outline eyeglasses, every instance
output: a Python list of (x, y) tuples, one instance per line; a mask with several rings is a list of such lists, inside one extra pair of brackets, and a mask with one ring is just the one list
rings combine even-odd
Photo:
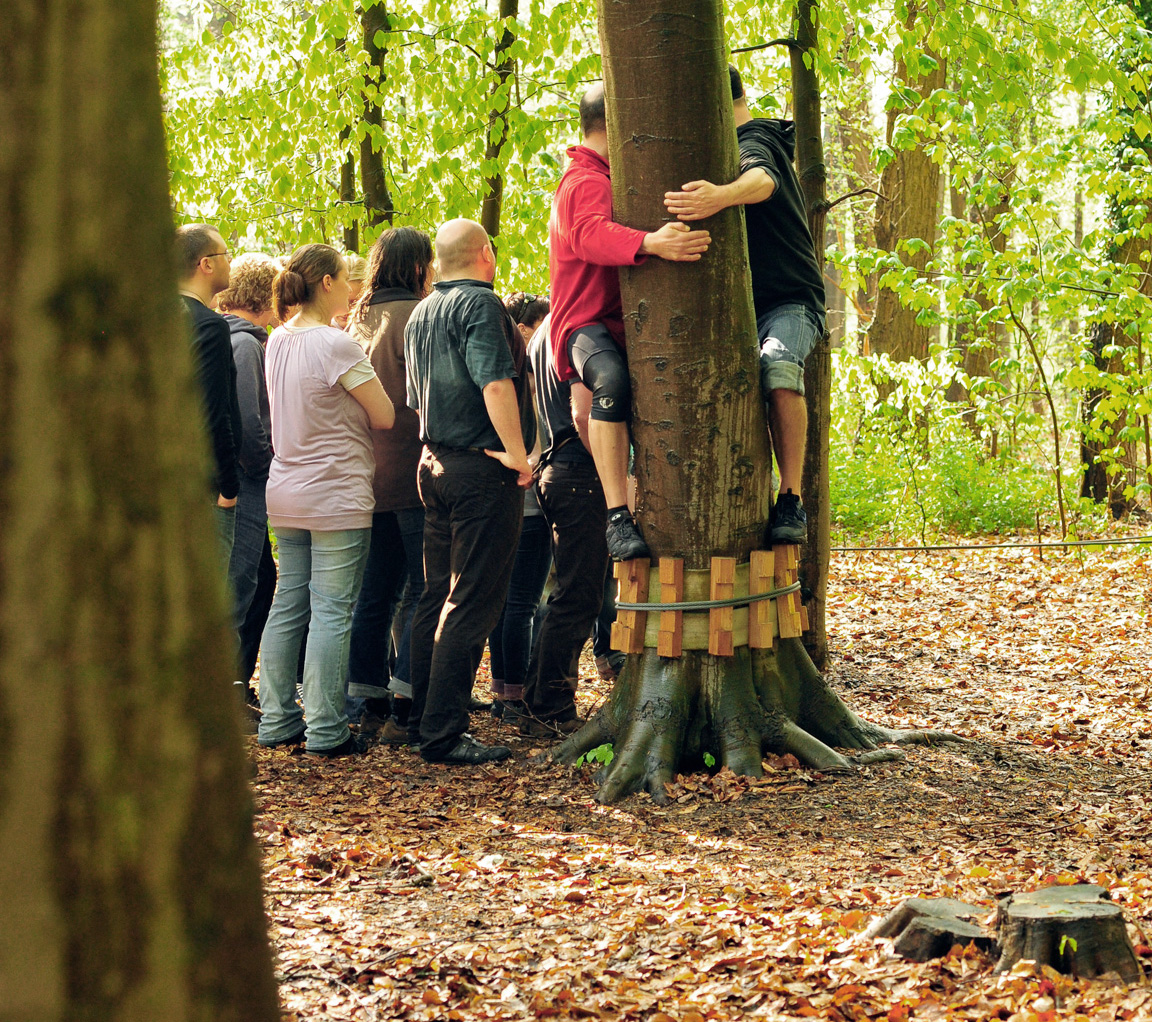
[(200, 258), (212, 258), (220, 256), (225, 256), (230, 258), (230, 253), (227, 249), (221, 252), (206, 254)]

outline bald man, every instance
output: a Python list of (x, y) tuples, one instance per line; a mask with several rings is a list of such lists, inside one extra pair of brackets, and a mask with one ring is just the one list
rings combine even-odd
[(459, 219), (444, 224), (435, 237), (440, 277), (431, 295), (418, 305), (404, 330), (408, 405), (420, 414), (420, 436), (425, 445), (417, 478), (425, 512), (424, 551), (425, 587), (412, 623), (410, 672), (413, 696), (408, 735), (428, 763), (477, 764), (509, 757), (508, 747), (483, 745), (468, 734), (470, 693), (486, 639), (498, 620), (511, 575), (522, 521), (523, 492), (533, 479), (526, 452), (536, 431), (524, 371), (525, 343), (492, 286), (496, 268), (496, 256), (485, 230), (475, 221)]

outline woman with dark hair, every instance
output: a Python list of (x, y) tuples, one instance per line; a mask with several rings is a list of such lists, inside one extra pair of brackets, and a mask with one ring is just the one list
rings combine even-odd
[[(409, 647), (412, 617), (424, 587), (423, 558), (424, 510), (417, 487), (417, 469), (422, 450), (418, 414), (407, 407), (405, 397), (404, 329), (416, 305), (431, 291), (433, 251), (429, 235), (409, 226), (385, 229), (369, 253), (366, 287), (349, 318), (349, 332), (363, 347), (397, 412), (393, 430), (373, 434), (375, 465), (373, 488), (375, 503), (368, 559), (362, 588), (352, 620), (348, 694), (350, 705), (363, 705), (362, 729), (379, 731), (379, 741), (390, 744), (407, 743), (407, 714), (412, 693), (409, 675)], [(395, 664), (389, 672), (389, 644), (396, 604), (401, 601)]]
[[(489, 639), (494, 716), (503, 717), (505, 703), (521, 706), (533, 639), (533, 623), (551, 565), (551, 531), (540, 507), (534, 486), (525, 491), (523, 525), (504, 609)], [(549, 311), (549, 296), (516, 292), (505, 299), (505, 306), (527, 344)], [(538, 443), (531, 459), (534, 465), (540, 449)], [(527, 385), (534, 390), (532, 378)]]
[[(266, 489), (269, 521), (278, 539), (280, 578), (261, 644), (259, 744), (276, 746), (306, 742), (307, 753), (331, 757), (364, 752), (363, 741), (350, 733), (344, 706), (351, 618), (363, 575), (374, 505), (372, 430), (390, 430), (395, 418), (394, 407), (361, 347), (347, 333), (330, 325), (334, 317), (348, 310), (349, 282), (345, 259), (329, 245), (310, 244), (295, 251), (272, 285), (276, 315), (285, 320), (291, 307), (298, 310), (271, 335), (265, 356), (274, 454)], [(299, 650), (307, 631), (303, 676), (303, 715), (295, 700)]]

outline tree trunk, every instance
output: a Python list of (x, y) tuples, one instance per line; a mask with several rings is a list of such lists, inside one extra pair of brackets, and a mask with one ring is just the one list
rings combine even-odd
[(0, 259), (6, 275), (0, 294), (0, 717), (4, 732), (0, 763), (0, 1015), (10, 1020), (128, 1020), (276, 1022), (278, 1007), (260, 891), (259, 869), (234, 687), (234, 643), (212, 521), (206, 438), (186, 333), (175, 294), (170, 211), (157, 69), (155, 0), (12, 0), (7, 4), (0, 100)]
[[(340, 190), (340, 201), (347, 209), (352, 209), (356, 202), (356, 160), (354, 152), (349, 150), (341, 167)], [(343, 248), (348, 252), (357, 253), (359, 249), (359, 227), (357, 219), (353, 219), (342, 231)], [(341, 141), (347, 143), (351, 135), (351, 129), (346, 127), (341, 131)]]
[(383, 111), (380, 98), (386, 80), (385, 63), (387, 48), (376, 41), (378, 33), (387, 33), (391, 27), (384, 0), (378, 0), (362, 10), (361, 17), (365, 50), (369, 58), (369, 68), (365, 71), (363, 97), (363, 119), (367, 129), (360, 143), (360, 165), (366, 225), (370, 228), (392, 223), (394, 212), (393, 202), (388, 188), (383, 156)]
[[(826, 625), (827, 577), (830, 559), (829, 437), (831, 424), (831, 342), (825, 331), (806, 360), (804, 378), (808, 416), (802, 492), (809, 511), (807, 542), (801, 552), (800, 575), (810, 626), (804, 643), (818, 669), (826, 666), (828, 648)], [(805, 200), (808, 223), (815, 249), (817, 265), (823, 269), (826, 260), (824, 243), (827, 208), (821, 101), (815, 62), (818, 56), (819, 0), (799, 0), (796, 11), (796, 46), (790, 48), (796, 132), (795, 162)]]
[(499, 15), (502, 25), (496, 48), (496, 76), (492, 88), (485, 155), (486, 170), (485, 191), (481, 209), (481, 224), (492, 239), (499, 235), (503, 193), (503, 177), (499, 166), (508, 131), (506, 115), (511, 103), (509, 80), (514, 70), (514, 59), (509, 55), (514, 38), (509, 22), (518, 15), (518, 0), (500, 0)]
[[(769, 445), (762, 397), (743, 217), (730, 208), (707, 221), (713, 246), (698, 263), (671, 263), (657, 259), (620, 271), (633, 395), (633, 426), (639, 496), (637, 513), (654, 557), (683, 557), (685, 570), (706, 568), (712, 555), (746, 560), (762, 544), (769, 500)], [(551, 759), (569, 763), (591, 748), (612, 741), (616, 751), (597, 797), (605, 803), (642, 788), (660, 801), (677, 770), (699, 767), (706, 752), (738, 774), (760, 775), (764, 749), (788, 751), (816, 767), (835, 770), (850, 764), (829, 745), (866, 749), (896, 734), (863, 722), (848, 710), (817, 672), (799, 639), (788, 639), (765, 651), (739, 646), (727, 657), (687, 648), (679, 658), (661, 657), (654, 648), (630, 655), (606, 705), (582, 730), (549, 752)], [(616, 220), (649, 231), (664, 220), (663, 193), (689, 178), (730, 181), (738, 175), (737, 147), (727, 75), (721, 0), (649, 0), (601, 4), (600, 21)]]
[[(938, 223), (940, 168), (919, 148), (899, 150), (882, 172), (877, 210), (875, 233), (877, 247), (891, 253), (899, 253), (903, 263), (921, 272), (926, 268), (935, 242)], [(876, 309), (869, 335), (871, 352), (889, 354), (895, 361), (926, 360), (929, 352), (929, 328), (916, 323), (917, 309), (907, 308), (893, 289), (881, 285), (877, 296)], [(945, 62), (943, 56), (932, 53), (938, 68), (916, 80), (916, 89), (923, 98), (945, 84)], [(901, 246), (910, 239), (921, 239), (930, 247), (911, 253), (901, 251)], [(888, 114), (886, 140), (891, 145), (898, 111), (890, 110)], [(897, 68), (897, 81), (911, 81), (907, 67), (901, 62)], [(919, 16), (914, 6), (909, 12), (909, 28)]]

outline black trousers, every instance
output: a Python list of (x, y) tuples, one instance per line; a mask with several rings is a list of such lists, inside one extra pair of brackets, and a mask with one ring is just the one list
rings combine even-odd
[(576, 717), (575, 693), (577, 688), (579, 656), (603, 603), (605, 577), (609, 558), (606, 540), (607, 511), (603, 490), (591, 459), (570, 462), (560, 461), (545, 466), (537, 486), (540, 503), (552, 531), (556, 584), (548, 602), (547, 612), (534, 645), (526, 682), (525, 699), (532, 714), (541, 720), (564, 721)]
[(482, 452), (425, 448), (419, 467), (419, 489), (425, 508), (424, 547), (425, 589), (415, 611), (410, 640), (413, 699), (408, 725), (409, 735), (420, 742), (422, 758), (433, 762), (445, 756), (469, 728), (469, 704), (472, 686), (487, 638), (500, 616), (515, 559), (523, 513), (523, 493), (513, 472)]

